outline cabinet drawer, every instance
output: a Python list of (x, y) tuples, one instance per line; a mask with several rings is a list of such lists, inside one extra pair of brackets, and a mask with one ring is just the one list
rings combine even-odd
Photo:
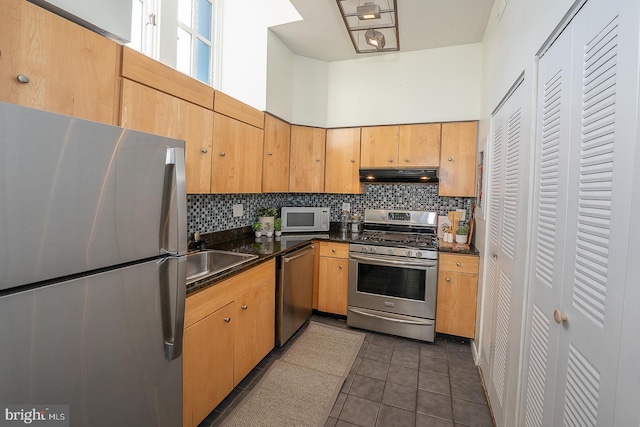
[(441, 253), (439, 259), (439, 270), (446, 270), (467, 273), (478, 274), (479, 262), (479, 257), (474, 255), (456, 255)]
[(344, 243), (320, 242), (320, 257), (348, 258), (349, 254), (349, 245)]

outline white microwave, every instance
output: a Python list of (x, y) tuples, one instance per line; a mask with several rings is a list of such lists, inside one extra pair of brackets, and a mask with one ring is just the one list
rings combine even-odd
[(282, 228), (282, 232), (303, 232), (328, 231), (330, 227), (330, 209), (327, 207), (281, 207)]

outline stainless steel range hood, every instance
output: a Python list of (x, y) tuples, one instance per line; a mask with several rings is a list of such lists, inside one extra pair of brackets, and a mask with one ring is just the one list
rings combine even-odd
[(438, 184), (437, 169), (360, 169), (359, 178), (361, 182), (372, 183), (411, 183), (434, 184)]

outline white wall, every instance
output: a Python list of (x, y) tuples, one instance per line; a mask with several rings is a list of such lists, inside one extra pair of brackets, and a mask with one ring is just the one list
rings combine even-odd
[(293, 123), (321, 127), (327, 127), (328, 101), (327, 89), (329, 85), (329, 63), (300, 56), (295, 56), (294, 74)]
[(327, 127), (465, 120), (480, 119), (480, 96), (482, 57), (482, 45), (476, 44), (459, 46), (403, 53), (383, 55), (330, 63), (329, 74)]
[(292, 83), (294, 79), (294, 63), (295, 59), (293, 54), (280, 40), (275, 34), (269, 31), (268, 37), (267, 74), (266, 111), (288, 122), (292, 122), (294, 111), (293, 105), (294, 87)]

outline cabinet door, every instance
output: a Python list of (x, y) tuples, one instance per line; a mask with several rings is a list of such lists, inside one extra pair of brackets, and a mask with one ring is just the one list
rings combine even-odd
[(390, 168), (399, 166), (398, 157), (398, 148), (399, 126), (376, 126), (372, 127), (363, 127), (361, 137), (361, 168)]
[(298, 126), (292, 126), (291, 131), (291, 142), (290, 177), (289, 192), (324, 192), (325, 157), (325, 145), (326, 129)]
[(267, 114), (265, 117), (264, 140), (263, 173), (262, 171), (262, 191), (266, 193), (273, 192), (288, 192), (289, 188), (289, 172), (290, 154), (291, 126), (285, 122)]
[(442, 123), (441, 154), (439, 177), (439, 196), (473, 197), (475, 193), (475, 167), (477, 128), (477, 122), (461, 122), (457, 123)]
[(434, 124), (401, 125), (399, 128), (399, 166), (408, 168), (425, 167), (438, 167), (440, 164), (440, 152), (441, 124), (438, 123)]
[(211, 183), (211, 193), (261, 193), (263, 146), (263, 130), (215, 112), (214, 115), (213, 148)]
[(319, 262), (319, 278), (318, 301), (318, 310), (323, 312), (343, 315), (347, 315), (348, 271), (348, 259), (325, 257), (320, 257)]
[(438, 289), (436, 313), (436, 332), (449, 334), (474, 339), (475, 335), (476, 301), (477, 287), (477, 274), (460, 273), (455, 271), (440, 270), (438, 280)]
[(275, 326), (275, 277), (271, 279), (241, 296), (235, 302), (235, 312), (236, 330), (234, 350), (234, 387), (274, 348)]
[[(18, 0), (3, 0), (0, 16), (0, 101), (11, 103), (110, 124), (117, 124), (116, 78), (117, 44), (110, 40), (26, 1)], [(17, 75), (23, 75), (29, 79), (28, 83), (20, 83)]]
[(222, 308), (189, 327), (185, 329), (183, 340), (183, 426), (197, 426), (232, 390), (234, 386), (233, 377), (233, 353), (234, 321), (233, 317), (234, 309), (234, 303), (230, 303)]
[(207, 109), (129, 80), (122, 78), (122, 93), (121, 126), (141, 131), (178, 139), (185, 140), (185, 153), (186, 187), (187, 193), (209, 193), (210, 187), (212, 141), (213, 133), (213, 112)]
[(360, 153), (360, 128), (347, 128), (343, 129), (327, 129), (326, 143), (325, 193), (337, 193), (356, 194), (362, 192), (362, 186), (359, 181)]

